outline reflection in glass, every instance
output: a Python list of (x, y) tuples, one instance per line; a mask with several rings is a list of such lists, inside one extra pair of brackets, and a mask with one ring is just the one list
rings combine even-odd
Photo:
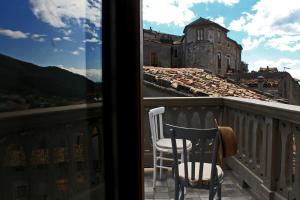
[(102, 51), (101, 0), (49, 0), (45, 1), (37, 0), (2, 0), (0, 10), (0, 130), (0, 189), (1, 199), (10, 200), (27, 200), (104, 199), (104, 176), (102, 148), (102, 91)]

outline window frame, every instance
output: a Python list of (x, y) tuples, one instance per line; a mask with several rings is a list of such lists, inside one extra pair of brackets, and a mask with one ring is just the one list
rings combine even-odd
[(141, 85), (142, 85), (143, 34), (142, 27), (142, 4), (140, 0), (103, 0), (102, 3), (102, 37), (103, 43), (102, 48), (103, 68), (103, 117), (103, 128), (104, 132), (103, 136), (104, 152), (105, 190), (105, 199), (113, 200), (122, 199), (144, 199), (143, 153), (143, 118), (141, 117), (143, 113)]

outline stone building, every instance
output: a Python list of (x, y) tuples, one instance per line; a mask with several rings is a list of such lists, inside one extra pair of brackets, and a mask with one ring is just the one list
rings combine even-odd
[(150, 28), (149, 30), (144, 29), (144, 65), (149, 66), (172, 67), (192, 67), (201, 68), (213, 73), (223, 75), (235, 73), (240, 73), (246, 71), (246, 66), (241, 60), (241, 56), (242, 46), (227, 36), (229, 30), (212, 21), (203, 18), (199, 18), (185, 27), (183, 31), (184, 35), (180, 36), (162, 33), (154, 31)]
[(289, 104), (300, 105), (300, 86), (297, 79), (296, 81), (288, 72), (281, 72), (276, 68), (268, 67), (264, 67), (266, 68), (261, 67), (258, 72), (253, 71), (250, 73), (240, 74), (238, 77), (240, 84), (246, 85), (251, 88), (255, 90), (259, 90), (259, 91), (273, 95), (275, 99)]

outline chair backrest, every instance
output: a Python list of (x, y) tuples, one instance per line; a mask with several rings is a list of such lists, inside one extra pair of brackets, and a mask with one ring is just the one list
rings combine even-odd
[[(203, 179), (203, 173), (204, 163), (206, 162), (212, 163), (211, 172), (211, 177), (216, 178), (217, 176), (217, 170), (216, 166), (219, 141), (218, 128), (208, 129), (200, 129), (180, 127), (168, 124), (166, 124), (166, 128), (170, 130), (169, 131), (171, 137), (175, 169), (175, 177), (178, 181), (179, 172), (178, 171), (178, 155), (176, 139), (182, 139), (183, 145), (183, 151), (184, 167), (185, 179), (186, 183), (189, 183), (189, 177), (191, 177), (191, 180), (198, 180), (201, 182)], [(196, 168), (195, 166), (195, 162), (200, 162), (199, 172), (199, 176), (195, 178), (195, 172)], [(192, 141), (192, 148), (189, 152), (189, 156), (187, 153), (187, 140)], [(189, 157), (189, 162), (191, 162), (191, 171), (188, 170), (188, 155)], [(209, 151), (210, 158), (208, 162), (205, 158), (206, 157)], [(192, 174), (187, 174), (190, 172)]]
[(149, 112), (149, 118), (151, 134), (153, 145), (153, 147), (156, 143), (156, 141), (162, 138), (164, 138), (163, 131), (163, 126), (162, 117), (165, 111), (165, 107), (160, 107), (152, 109)]

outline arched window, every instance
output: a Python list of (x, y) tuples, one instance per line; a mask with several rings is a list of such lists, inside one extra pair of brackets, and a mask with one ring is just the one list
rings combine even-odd
[(221, 32), (219, 30), (217, 33), (217, 40), (219, 44), (221, 41)]
[(221, 67), (221, 52), (218, 52), (217, 55), (217, 65), (220, 70)]
[(204, 40), (204, 30), (202, 29), (198, 29), (197, 32), (197, 40), (199, 41), (200, 40)]
[(231, 68), (230, 63), (230, 57), (231, 56), (227, 55), (226, 60), (227, 69), (230, 69)]

